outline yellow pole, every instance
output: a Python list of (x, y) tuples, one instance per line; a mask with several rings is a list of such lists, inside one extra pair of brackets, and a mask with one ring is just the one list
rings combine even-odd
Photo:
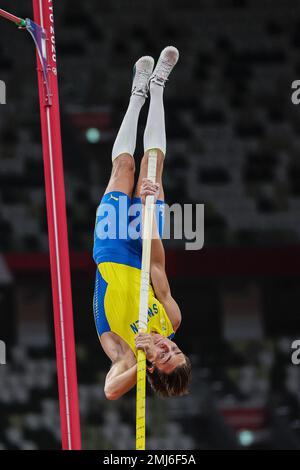
[(137, 379), (136, 402), (136, 450), (145, 450), (145, 446), (146, 412), (146, 360), (145, 353), (139, 349), (137, 359)]
[[(140, 293), (139, 316), (139, 332), (147, 332), (148, 299), (149, 293), (150, 266), (153, 219), (155, 205), (153, 196), (147, 196), (145, 203), (145, 210), (143, 226), (143, 240), (142, 259), (141, 276)], [(146, 420), (146, 357), (144, 351), (138, 350), (137, 357), (137, 377), (136, 400), (136, 450), (145, 450)], [(147, 178), (154, 182), (156, 179), (157, 151), (153, 149), (149, 151)]]

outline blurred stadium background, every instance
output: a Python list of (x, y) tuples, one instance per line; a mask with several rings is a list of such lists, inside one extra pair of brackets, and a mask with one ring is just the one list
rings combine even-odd
[[(157, 56), (164, 45), (175, 44), (181, 52), (180, 62), (166, 93), (168, 148), (165, 173), (167, 202), (205, 203), (205, 247), (200, 252), (184, 252), (183, 241), (167, 241), (167, 265), (174, 294), (181, 306), (184, 320), (177, 339), (193, 361), (193, 381), (190, 395), (184, 398), (162, 401), (148, 394), (148, 449), (300, 449), (300, 368), (291, 364), (291, 342), (300, 337), (300, 222), (300, 110), (291, 103), (291, 82), (300, 78), (300, 6), (296, 0), (154, 0), (141, 2), (137, 0), (90, 1), (67, 0), (55, 3), (56, 28), (65, 171), (83, 444), (86, 449), (134, 449), (135, 392), (117, 402), (105, 401), (102, 383), (109, 363), (98, 343), (92, 312), (92, 300), (95, 268), (91, 259), (95, 210), (109, 175), (111, 147), (129, 97), (132, 64), (142, 54)], [(34, 49), (30, 37), (1, 20), (0, 27), (0, 78), (7, 84), (7, 104), (0, 109), (0, 338), (7, 343), (7, 364), (0, 366), (0, 449), (60, 449), (60, 437), (43, 172)], [(1, 7), (24, 17), (32, 15), (31, 0), (3, 1)], [(142, 154), (141, 139), (145, 118), (144, 110), (139, 130), (138, 156)]]

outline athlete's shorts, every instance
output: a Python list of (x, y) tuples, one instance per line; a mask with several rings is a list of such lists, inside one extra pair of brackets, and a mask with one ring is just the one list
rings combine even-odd
[[(125, 193), (114, 191), (104, 195), (98, 207), (97, 211), (94, 235), (94, 243), (93, 256), (97, 266), (93, 306), (96, 326), (99, 337), (105, 332), (110, 330), (104, 305), (107, 283), (102, 277), (99, 271), (98, 264), (109, 262), (130, 266), (130, 267), (140, 269), (142, 256), (141, 223), (142, 206), (140, 198), (136, 198), (130, 199)], [(164, 202), (159, 200), (156, 203), (156, 217), (157, 225), (160, 237), (162, 238), (164, 225)]]
[[(102, 262), (115, 262), (135, 267), (140, 269), (141, 265), (142, 252), (141, 229), (141, 222), (142, 206), (141, 199), (136, 197), (131, 199), (124, 193), (118, 191), (114, 191), (104, 195), (98, 207), (97, 211), (94, 235), (94, 242), (93, 257), (97, 265)], [(164, 225), (164, 201), (156, 201), (156, 217), (157, 225), (160, 237), (162, 238)]]

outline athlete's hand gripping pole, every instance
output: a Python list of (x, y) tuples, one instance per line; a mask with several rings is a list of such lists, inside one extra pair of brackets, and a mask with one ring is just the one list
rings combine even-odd
[[(145, 202), (143, 229), (142, 266), (141, 271), (140, 298), (139, 311), (139, 332), (147, 332), (148, 299), (149, 293), (150, 268), (151, 248), (152, 238), (153, 220), (155, 205), (154, 196), (147, 196)], [(137, 350), (137, 380), (136, 403), (136, 450), (145, 450), (146, 411), (146, 358), (144, 350)], [(148, 162), (148, 167), (147, 178), (154, 182), (156, 181), (157, 150), (153, 149), (149, 151)]]

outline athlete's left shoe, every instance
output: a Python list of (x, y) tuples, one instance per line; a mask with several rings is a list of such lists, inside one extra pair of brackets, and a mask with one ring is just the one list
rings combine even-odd
[(170, 74), (177, 62), (179, 58), (179, 52), (177, 48), (173, 46), (168, 46), (164, 49), (163, 49), (158, 60), (155, 68), (150, 78), (150, 82), (153, 82), (159, 85), (164, 87), (168, 78)]
[(142, 96), (147, 99), (147, 95), (149, 87), (149, 79), (153, 71), (154, 65), (154, 59), (150, 56), (143, 56), (135, 63), (133, 71), (133, 75), (132, 94)]

